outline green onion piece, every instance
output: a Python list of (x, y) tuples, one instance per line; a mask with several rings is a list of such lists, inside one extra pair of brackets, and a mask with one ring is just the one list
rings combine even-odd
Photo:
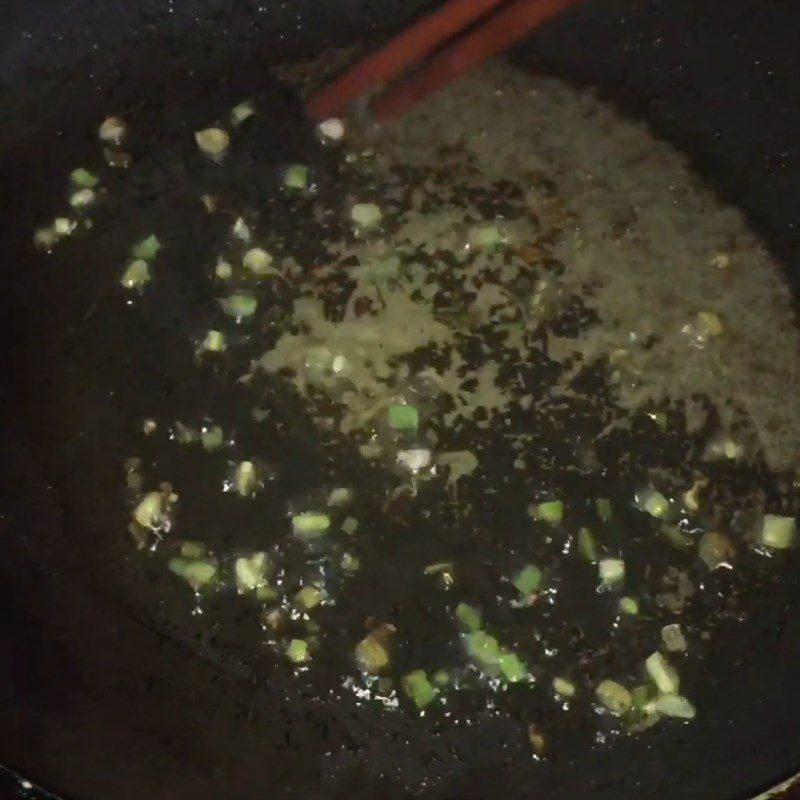
[(162, 245), (157, 237), (153, 233), (134, 245), (131, 251), (133, 257), (139, 259), (143, 259), (147, 261), (152, 261), (156, 256)]
[(95, 175), (84, 168), (80, 167), (73, 170), (70, 174), (70, 180), (73, 185), (79, 188), (93, 188), (97, 186), (100, 180)]
[(318, 132), (323, 139), (328, 139), (334, 141), (340, 140), (345, 135), (345, 126), (343, 121), (337, 118), (330, 118), (319, 123), (318, 128)]
[(306, 165), (296, 164), (287, 168), (283, 181), (284, 185), (288, 188), (299, 190), (306, 189), (308, 181), (309, 169)]
[(418, 710), (422, 710), (437, 698), (437, 690), (430, 682), (424, 670), (419, 669), (411, 672), (401, 678), (401, 685), (405, 693), (414, 703)]
[(244, 461), (237, 464), (234, 480), (234, 485), (238, 494), (243, 497), (253, 496), (260, 487), (260, 484), (256, 467), (254, 463), (250, 461)]
[(386, 667), (389, 663), (390, 659), (388, 648), (384, 640), (374, 634), (370, 634), (358, 643), (355, 649), (355, 656), (358, 664), (362, 670), (370, 674), (376, 674)]
[(180, 551), (181, 556), (188, 559), (198, 559), (202, 558), (206, 555), (207, 549), (204, 543), (196, 541), (187, 540), (180, 543)]
[(718, 315), (713, 312), (707, 311), (702, 311), (697, 314), (697, 320), (696, 324), (698, 332), (703, 338), (716, 337), (721, 335), (724, 331), (724, 327)]
[(85, 208), (92, 204), (96, 199), (96, 194), (94, 190), (89, 188), (85, 188), (75, 191), (69, 198), (69, 202), (70, 206), (76, 209), (80, 209)]
[(215, 450), (222, 446), (223, 442), (223, 431), (221, 427), (217, 426), (210, 426), (212, 427), (201, 429), (200, 436), (201, 444), (205, 450), (210, 452)]
[(225, 348), (225, 338), (223, 332), (216, 330), (209, 330), (206, 335), (201, 345), (203, 350), (209, 352), (222, 352)]
[(546, 522), (550, 524), (557, 524), (561, 522), (563, 518), (563, 502), (559, 500), (552, 500), (543, 502), (533, 506), (532, 515), (536, 520)]
[(233, 226), (232, 231), (235, 237), (245, 242), (250, 240), (252, 235), (251, 229), (242, 217), (238, 217)]
[(273, 264), (273, 256), (262, 248), (256, 247), (247, 251), (243, 258), (243, 263), (244, 267), (254, 274), (260, 276), (271, 274), (279, 274), (277, 269), (271, 265)]
[(698, 543), (698, 556), (706, 565), (711, 570), (729, 562), (735, 556), (735, 550), (729, 538), (723, 534), (712, 531), (703, 534)]
[(219, 257), (215, 266), (215, 273), (216, 277), (222, 280), (226, 280), (231, 278), (233, 274), (233, 270), (232, 265), (221, 257)]
[(589, 529), (584, 527), (579, 530), (577, 542), (579, 552), (582, 558), (592, 563), (596, 563), (599, 559), (598, 547), (593, 534)]
[(566, 698), (570, 698), (574, 697), (577, 691), (576, 686), (570, 681), (561, 677), (555, 677), (552, 682), (552, 685), (555, 692), (562, 697)]
[(155, 491), (149, 493), (144, 496), (134, 510), (133, 515), (134, 520), (144, 528), (153, 529), (160, 527), (164, 520), (164, 504), (161, 492)]
[(151, 278), (148, 263), (142, 259), (136, 259), (128, 265), (120, 279), (120, 284), (127, 289), (141, 289)]
[(272, 587), (265, 583), (265, 584), (258, 586), (255, 591), (257, 600), (264, 602), (274, 602), (278, 597), (277, 591)]
[(244, 101), (233, 108), (230, 113), (231, 123), (235, 126), (242, 124), (247, 119), (256, 113), (255, 109), (251, 101)]
[(485, 224), (473, 228), (469, 235), (469, 242), (472, 247), (483, 249), (492, 249), (502, 245), (505, 241), (505, 237), (497, 225), (491, 224)]
[(74, 231), (77, 226), (77, 221), (63, 217), (57, 217), (54, 221), (52, 230), (60, 237), (69, 235)]
[(774, 549), (787, 549), (793, 544), (796, 534), (796, 522), (794, 517), (766, 514), (763, 519), (761, 535), (761, 543), (767, 547)]
[(600, 703), (615, 715), (620, 716), (629, 711), (632, 706), (632, 696), (628, 689), (613, 680), (604, 680), (596, 688), (595, 693)]
[(536, 592), (541, 583), (542, 577), (542, 573), (540, 569), (533, 564), (529, 564), (520, 571), (513, 580), (513, 584), (520, 593), (526, 596)]
[(230, 136), (224, 129), (213, 127), (201, 130), (195, 133), (195, 140), (200, 150), (207, 155), (214, 157), (220, 157), (226, 152), (230, 144)]
[(212, 562), (198, 559), (190, 559), (180, 557), (171, 559), (168, 563), (168, 567), (171, 572), (187, 581), (194, 590), (198, 590), (207, 585), (215, 578), (217, 571), (216, 565)]
[(503, 654), (496, 639), (484, 631), (477, 630), (470, 632), (465, 635), (465, 642), (468, 655), (482, 667), (488, 670), (496, 669)]
[(663, 694), (677, 694), (679, 687), (679, 678), (677, 672), (669, 663), (663, 655), (656, 651), (646, 659), (645, 664), (647, 673), (658, 689)]
[(60, 237), (52, 225), (48, 227), (37, 229), (34, 233), (34, 244), (39, 248), (48, 252), (52, 250), (57, 243)]
[(381, 210), (376, 204), (370, 203), (358, 203), (353, 206), (351, 210), (351, 220), (358, 226), (362, 228), (369, 228), (374, 227), (379, 224), (382, 218), (382, 214)]
[(636, 504), (638, 508), (656, 518), (661, 518), (665, 517), (669, 510), (670, 504), (666, 497), (659, 492), (651, 488), (647, 488), (636, 494)]
[(595, 500), (595, 507), (598, 517), (605, 522), (609, 522), (613, 516), (613, 508), (610, 499), (606, 498), (599, 498)]
[(239, 319), (251, 316), (256, 312), (258, 305), (258, 301), (255, 295), (243, 292), (241, 293), (235, 293), (219, 300), (220, 305), (223, 311), (228, 315)]
[(359, 527), (359, 523), (358, 520), (352, 517), (345, 518), (340, 527), (343, 532), (348, 535), (354, 535), (357, 531)]
[(326, 514), (310, 511), (295, 515), (292, 519), (293, 532), (296, 537), (306, 540), (310, 540), (318, 538), (325, 534), (328, 530), (330, 526), (330, 519)]
[(639, 613), (639, 603), (634, 598), (627, 596), (620, 598), (619, 605), (620, 611), (625, 614), (631, 615), (635, 615)]
[(651, 690), (649, 686), (644, 684), (640, 684), (631, 690), (632, 704), (633, 708), (637, 710), (642, 710), (650, 699), (651, 694)]
[(361, 565), (359, 557), (345, 551), (342, 556), (341, 561), (341, 567), (346, 572), (353, 573), (359, 570)]
[(450, 683), (450, 675), (446, 670), (440, 669), (435, 672), (431, 677), (431, 682), (437, 687), (441, 689), (446, 688)]
[(390, 426), (396, 430), (413, 430), (417, 429), (419, 421), (419, 414), (416, 407), (408, 405), (391, 405), (388, 411), (388, 418)]
[(673, 652), (687, 651), (688, 645), (680, 625), (676, 623), (663, 626), (661, 630), (662, 640), (667, 650)]
[(122, 140), (125, 136), (127, 131), (126, 126), (123, 120), (117, 117), (112, 116), (105, 119), (101, 124), (98, 130), (98, 136), (102, 141), (114, 144), (120, 144)]
[(286, 649), (285, 654), (288, 660), (294, 664), (302, 664), (308, 662), (310, 658), (308, 643), (304, 640), (300, 639), (292, 639)]
[(473, 632), (478, 631), (481, 627), (482, 619), (480, 610), (466, 603), (461, 602), (456, 607), (455, 612), (455, 616), (459, 623), (467, 630)]
[(602, 583), (606, 586), (613, 586), (623, 582), (625, 575), (625, 564), (624, 560), (616, 558), (607, 558), (601, 560), (598, 565), (599, 576)]
[(515, 653), (505, 652), (500, 657), (498, 663), (501, 672), (508, 682), (513, 683), (519, 682), (526, 679), (528, 675), (527, 669), (519, 657)]
[(237, 588), (240, 593), (244, 593), (250, 591), (254, 591), (266, 583), (266, 574), (268, 567), (267, 553), (263, 552), (258, 552), (249, 557), (242, 557), (235, 560), (235, 573)]
[(295, 604), (300, 608), (307, 611), (317, 607), (322, 603), (322, 593), (317, 587), (311, 586), (305, 586), (297, 592), (294, 598)]
[(351, 489), (343, 487), (339, 487), (331, 490), (327, 499), (327, 505), (330, 507), (339, 507), (347, 505), (352, 501), (353, 493)]
[(657, 698), (654, 703), (654, 710), (665, 716), (690, 720), (694, 718), (696, 714), (695, 708), (690, 701), (680, 695), (672, 694), (664, 694)]

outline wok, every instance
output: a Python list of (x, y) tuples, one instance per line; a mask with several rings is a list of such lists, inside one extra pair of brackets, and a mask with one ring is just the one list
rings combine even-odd
[[(696, 700), (706, 711), (690, 726), (667, 726), (599, 748), (567, 748), (539, 765), (523, 762), (498, 724), (460, 743), (458, 758), (420, 738), (413, 726), (361, 709), (293, 694), (277, 678), (266, 681), (229, 642), (188, 635), (162, 602), (146, 607), (149, 576), (129, 566), (119, 540), (120, 465), (131, 454), (130, 431), (151, 409), (201, 408), (203, 387), (171, 344), (170, 331), (195, 325), (202, 291), (177, 268), (149, 328), (103, 312), (103, 283), (95, 278), (104, 253), (84, 252), (86, 271), (68, 274), (43, 269), (31, 247), (31, 230), (63, 190), (63, 174), (90, 146), (98, 120), (114, 109), (140, 108), (153, 153), (168, 153), (180, 133), (195, 130), (223, 109), (230, 96), (257, 94), (270, 110), (261, 159), (277, 164), (292, 160), (322, 161), (298, 98), (271, 76), (270, 65), (394, 31), (431, 3), (293, 0), (279, 5), (197, 0), (190, 4), (35, 1), (21, 7), (6, 1), (0, 11), (0, 193), (4, 289), (0, 301), (3, 337), (2, 442), (0, 681), (0, 762), (46, 788), (74, 800), (126, 800), (130, 798), (407, 797), (411, 770), (417, 795), (444, 798), (747, 798), (800, 768), (800, 583), (776, 582), (747, 597), (748, 624), (726, 621)], [(796, 65), (800, 12), (790, 3), (595, 0), (553, 23), (511, 56), (521, 67), (552, 71), (600, 88), (686, 151), (723, 196), (743, 207), (798, 286), (800, 182), (794, 155), (800, 122), (800, 76)], [(169, 206), (143, 197), (141, 211), (168, 233), (188, 223)], [(289, 466), (299, 475), (314, 460), (311, 449)], [(203, 252), (205, 231), (192, 230), (197, 253)], [(110, 232), (103, 245), (112, 254), (120, 241)], [(426, 770), (441, 778), (426, 788)]]

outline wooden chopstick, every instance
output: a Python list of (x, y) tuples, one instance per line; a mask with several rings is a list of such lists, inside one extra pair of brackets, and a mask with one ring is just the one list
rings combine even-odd
[(484, 60), (522, 39), (537, 27), (578, 1), (576, 0), (516, 0), (496, 13), (474, 30), (437, 53), (419, 70), (390, 88), (375, 100), (371, 107), (373, 117), (377, 123), (384, 123), (398, 116), (425, 97), (446, 85)]
[(450, 0), (442, 8), (425, 16), (395, 37), (380, 50), (359, 62), (311, 96), (307, 103), (307, 111), (314, 120), (321, 121), (344, 111), (351, 103), (371, 90), (382, 88), (400, 76), (403, 72), (440, 46), (508, 0)]

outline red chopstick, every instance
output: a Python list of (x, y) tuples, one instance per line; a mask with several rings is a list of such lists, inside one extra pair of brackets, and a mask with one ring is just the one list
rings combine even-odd
[(485, 23), (433, 56), (431, 60), (415, 73), (389, 89), (372, 104), (372, 114), (376, 122), (384, 123), (400, 115), (413, 105), (466, 72), (487, 58), (503, 50), (526, 36), (534, 29), (570, 6), (578, 0), (517, 0), (494, 14)]
[(379, 51), (356, 64), (342, 75), (313, 95), (307, 103), (308, 112), (313, 119), (320, 121), (342, 112), (356, 99), (372, 89), (379, 89), (398, 77), (409, 67), (507, 0), (451, 0), (440, 9), (424, 17), (394, 38)]

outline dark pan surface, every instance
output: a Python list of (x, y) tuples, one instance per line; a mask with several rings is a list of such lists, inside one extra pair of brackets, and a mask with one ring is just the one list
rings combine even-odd
[[(3, 318), (18, 345), (4, 349), (9, 381), (3, 393), (9, 457), (5, 461), (2, 578), (6, 614), (1, 642), (5, 651), (2, 705), (11, 721), (3, 730), (2, 758), (44, 785), (86, 798), (263, 796), (310, 797), (404, 796), (405, 791), (377, 772), (393, 773), (393, 745), (420, 734), (402, 720), (388, 722), (372, 714), (296, 696), (274, 678), (267, 684), (253, 680), (253, 667), (232, 648), (189, 638), (134, 598), (137, 587), (124, 589), (108, 567), (127, 550), (119, 545), (119, 464), (129, 453), (129, 431), (156, 403), (168, 410), (199, 401), (190, 368), (170, 346), (172, 331), (196, 326), (205, 291), (177, 268), (157, 324), (144, 330), (123, 318), (102, 316), (102, 285), (90, 277), (43, 271), (31, 258), (28, 234), (61, 187), (64, 168), (85, 151), (93, 122), (106, 111), (107, 101), (72, 106), (67, 134), (53, 130), (27, 139), (3, 163), (3, 191), (10, 199), (3, 219), (5, 262), (13, 277), (3, 298)], [(428, 794), (433, 797), (738, 797), (787, 773), (797, 762), (797, 712), (800, 702), (794, 676), (800, 657), (796, 585), (786, 582), (758, 588), (747, 625), (725, 620), (711, 676), (702, 676), (702, 706), (711, 710), (690, 727), (658, 729), (643, 739), (623, 740), (609, 750), (564, 752), (529, 776), (513, 747), (494, 749), (510, 733), (500, 724), (469, 740), (465, 765), (449, 764), (447, 781)], [(174, 76), (164, 88), (122, 85), (132, 104), (138, 92), (152, 102), (153, 135), (165, 137), (159, 154), (169, 150), (179, 129), (192, 130), (213, 114), (216, 100), (249, 93), (257, 82), (281, 126), (264, 126), (264, 149), (276, 165), (286, 160), (318, 158), (296, 102), (237, 53), (237, 66), (216, 60), (207, 72), (225, 76), (225, 88), (209, 78)], [(102, 251), (79, 254), (99, 270), (125, 242), (124, 229), (107, 234)], [(376, 744), (366, 752), (376, 769), (364, 772), (344, 744), (369, 730)], [(142, 204), (156, 225), (170, 219), (178, 231), (185, 221), (169, 216), (171, 186), (161, 202)], [(435, 772), (446, 755), (418, 740), (409, 749)], [(199, 255), (208, 231), (192, 231)], [(313, 447), (305, 456), (314, 464)]]

